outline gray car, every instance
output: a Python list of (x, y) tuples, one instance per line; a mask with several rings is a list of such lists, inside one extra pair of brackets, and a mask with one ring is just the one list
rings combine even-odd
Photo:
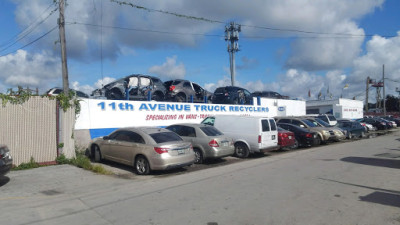
[(166, 129), (173, 131), (182, 137), (185, 141), (189, 141), (192, 143), (194, 151), (196, 155), (195, 163), (202, 163), (204, 159), (211, 158), (220, 158), (228, 156), (233, 155), (235, 148), (233, 144), (233, 140), (225, 135), (213, 126), (202, 124), (190, 124), (186, 123), (184, 124), (179, 124), (168, 126)]
[(11, 155), (10, 155), (8, 147), (5, 145), (0, 145), (0, 176), (3, 176), (7, 174), (10, 170), (12, 166), (12, 162), (13, 162)]
[(120, 128), (110, 134), (110, 135), (94, 139), (89, 146), (89, 153), (94, 159), (94, 161), (99, 162), (104, 159), (127, 165), (133, 166), (135, 171), (139, 175), (144, 175), (148, 174), (153, 170), (165, 170), (187, 166), (193, 164), (195, 160), (195, 155), (191, 143), (184, 141), (175, 133), (163, 128), (149, 127), (137, 127), (133, 128)]

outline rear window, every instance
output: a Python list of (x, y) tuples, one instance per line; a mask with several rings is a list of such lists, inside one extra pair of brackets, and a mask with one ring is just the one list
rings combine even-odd
[(174, 80), (176, 81), (173, 81), (172, 85), (177, 85), (181, 83), (183, 81), (178, 80)]
[(208, 136), (219, 136), (224, 134), (222, 133), (214, 127), (200, 127), (201, 130)]
[(310, 127), (317, 127), (317, 125), (316, 125), (312, 122), (308, 121), (310, 120), (303, 119), (305, 120), (301, 120), (302, 122), (306, 124)]
[(274, 120), (272, 119), (268, 120), (270, 121), (271, 130), (274, 131), (277, 129), (276, 126), (276, 124)]
[(336, 119), (333, 115), (329, 115), (328, 117), (330, 121), (336, 121)]
[(269, 120), (261, 120), (262, 127), (262, 131), (265, 132), (266, 131), (270, 131), (270, 127), (268, 121)]
[(215, 91), (215, 93), (224, 93), (225, 92), (225, 88), (221, 87), (222, 88), (217, 88)]
[(150, 134), (150, 135), (156, 143), (161, 143), (173, 141), (182, 141), (182, 138), (177, 135), (176, 133), (172, 132), (163, 132), (159, 133), (154, 133)]

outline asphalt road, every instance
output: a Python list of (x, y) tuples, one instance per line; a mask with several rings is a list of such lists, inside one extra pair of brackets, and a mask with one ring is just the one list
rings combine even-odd
[(1, 224), (204, 224), (210, 225), (223, 224), (371, 224), (400, 224), (400, 134), (398, 131), (387, 135), (351, 142), (341, 143), (262, 157), (219, 164), (191, 170), (181, 170), (147, 176), (112, 176), (98, 175), (67, 165), (46, 167), (23, 171), (13, 171), (4, 178), (0, 178), (0, 212)]

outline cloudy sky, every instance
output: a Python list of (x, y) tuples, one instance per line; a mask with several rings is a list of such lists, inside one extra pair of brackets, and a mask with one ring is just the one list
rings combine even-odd
[[(239, 44), (240, 51), (236, 53), (236, 83), (250, 91), (271, 90), (299, 99), (316, 99), (320, 92), (325, 96), (365, 99), (366, 80), (367, 76), (380, 82), (385, 64), (386, 93), (396, 95), (395, 90), (400, 84), (400, 1), (395, 0), (320, 0), (316, 1), (302, 0), (224, 0), (220, 1), (206, 0), (150, 0), (146, 1), (124, 0), (67, 0), (65, 16), (69, 80), (70, 87), (90, 94), (92, 90), (121, 77), (137, 73), (153, 75), (165, 81), (178, 78), (191, 80), (211, 91), (220, 86), (230, 85), (229, 57), (224, 36), (225, 26), (231, 22), (241, 25)], [(53, 87), (62, 86), (60, 48), (57, 21), (59, 14), (57, 3), (52, 0), (0, 0), (0, 92), (4, 93), (10, 88), (22, 87), (39, 88), (40, 94)], [(370, 102), (374, 101), (376, 90), (370, 87)]]

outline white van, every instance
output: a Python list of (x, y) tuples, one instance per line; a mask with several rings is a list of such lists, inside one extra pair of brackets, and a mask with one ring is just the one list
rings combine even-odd
[(333, 126), (337, 124), (337, 120), (336, 117), (331, 114), (320, 114), (316, 116), (315, 117), (320, 119)]
[(210, 116), (204, 119), (201, 123), (214, 126), (228, 136), (234, 139), (235, 155), (240, 158), (244, 158), (248, 157), (249, 153), (262, 152), (279, 149), (278, 142), (278, 133), (276, 124), (274, 118), (258, 117), (252, 117), (228, 115), (216, 115), (214, 116)]

